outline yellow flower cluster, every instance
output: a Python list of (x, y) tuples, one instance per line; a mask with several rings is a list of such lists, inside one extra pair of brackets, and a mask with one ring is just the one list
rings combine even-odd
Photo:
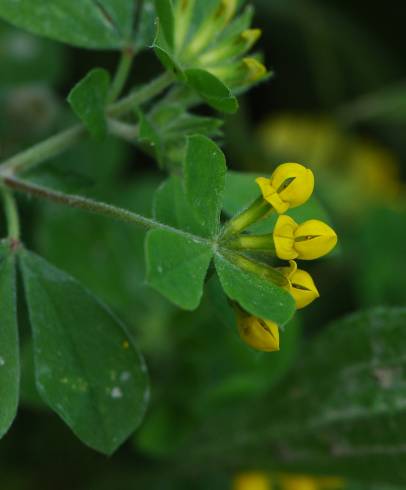
[[(289, 265), (276, 268), (286, 279), (286, 288), (295, 300), (296, 308), (300, 309), (307, 306), (320, 296), (311, 274), (298, 268), (295, 259), (310, 260), (317, 259), (329, 253), (337, 244), (337, 235), (329, 225), (319, 220), (311, 219), (299, 224), (290, 216), (282, 214), (305, 203), (312, 195), (314, 188), (314, 177), (311, 170), (298, 163), (285, 163), (278, 166), (270, 178), (260, 177), (256, 179), (262, 195), (260, 199), (255, 201), (249, 208), (231, 220), (225, 233), (232, 236), (227, 240), (230, 246), (247, 251), (256, 251), (262, 253), (273, 253), (279, 259), (289, 261)], [(279, 350), (279, 332), (278, 325), (271, 321), (252, 316), (238, 308), (237, 313), (239, 335), (245, 343), (258, 350), (270, 352)], [(267, 216), (272, 209), (279, 215), (272, 234), (264, 235), (240, 234), (243, 230)]]
[(305, 475), (284, 474), (276, 475), (270, 475), (266, 473), (258, 471), (252, 471), (237, 474), (234, 479), (233, 486), (233, 490), (271, 490), (275, 489), (286, 490), (339, 490), (345, 487), (345, 481), (340, 478), (334, 477), (320, 477)]
[(309, 220), (299, 225), (290, 217), (283, 214), (290, 209), (304, 204), (312, 195), (314, 188), (314, 177), (311, 170), (297, 163), (286, 163), (278, 166), (270, 178), (258, 177), (256, 181), (260, 188), (264, 200), (268, 202), (279, 215), (273, 233), (273, 241), (276, 254), (278, 258), (290, 261), (289, 267), (283, 267), (279, 269), (289, 281), (288, 289), (295, 300), (297, 309), (303, 308), (320, 296), (311, 276), (305, 271), (298, 269), (294, 259), (312, 260), (324, 256), (334, 248), (337, 242), (337, 235), (331, 227), (319, 220)]

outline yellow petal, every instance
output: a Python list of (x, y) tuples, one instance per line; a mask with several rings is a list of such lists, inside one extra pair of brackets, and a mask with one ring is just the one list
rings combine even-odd
[(251, 347), (258, 350), (268, 352), (279, 351), (279, 331), (278, 327), (274, 322), (262, 319), (240, 312), (238, 315), (238, 330), (242, 340)]
[(298, 253), (298, 258), (305, 260), (313, 260), (328, 254), (335, 246), (337, 242), (337, 236), (333, 229), (322, 221), (316, 220), (309, 220), (298, 226), (295, 233), (295, 242), (294, 247)]
[(295, 261), (294, 260), (290, 260), (289, 263), (289, 267), (281, 267), (277, 268), (286, 278), (290, 280), (297, 270), (297, 265)]
[(296, 258), (298, 254), (294, 247), (295, 243), (294, 239), (295, 237), (295, 233), (298, 227), (297, 223), (290, 217), (286, 215), (279, 216), (274, 228), (273, 235), (274, 244), (277, 257), (283, 260), (291, 260)]
[(301, 309), (307, 306), (320, 296), (312, 278), (309, 273), (303, 270), (297, 269), (295, 273), (290, 276), (291, 285), (290, 292), (295, 300), (297, 309)]
[(264, 199), (271, 204), (277, 213), (281, 214), (287, 211), (289, 204), (282, 201), (280, 197), (277, 193), (275, 188), (271, 184), (270, 179), (262, 177), (256, 178), (256, 182), (260, 188), (262, 194)]
[(297, 268), (296, 262), (290, 259), (289, 263), (289, 267), (281, 267), (277, 269), (289, 280), (289, 285), (284, 289), (287, 289), (293, 297), (295, 301), (297, 310), (303, 308), (319, 297), (319, 293), (310, 274), (303, 270)]
[(266, 199), (267, 200), (270, 196), (276, 193), (276, 189), (274, 189), (271, 185), (270, 179), (263, 177), (257, 177), (255, 181), (258, 185), (265, 200)]
[(294, 163), (286, 163), (278, 166), (271, 177), (270, 182), (271, 186), (276, 189), (282, 201), (288, 203), (291, 208), (299, 206), (306, 202), (312, 194), (314, 189), (314, 176), (312, 171), (300, 164)]

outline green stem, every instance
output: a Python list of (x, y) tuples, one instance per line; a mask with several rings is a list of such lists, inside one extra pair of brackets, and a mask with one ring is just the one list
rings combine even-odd
[(254, 234), (236, 236), (227, 241), (227, 246), (234, 249), (238, 250), (255, 251), (264, 253), (272, 255), (275, 255), (275, 247), (273, 238), (273, 234), (254, 235)]
[(13, 240), (19, 240), (20, 236), (20, 225), (18, 211), (15, 199), (12, 193), (7, 189), (3, 188), (2, 191), (5, 209), (6, 218), (7, 222), (8, 230), (8, 237)]
[(124, 49), (121, 55), (117, 70), (112, 83), (109, 96), (109, 103), (113, 103), (120, 95), (127, 81), (132, 65), (134, 57), (134, 50), (130, 47), (125, 49)]
[(272, 206), (260, 196), (246, 209), (231, 219), (225, 226), (222, 233), (222, 240), (226, 240), (230, 237), (239, 233), (258, 221), (268, 216), (273, 210)]
[(8, 188), (50, 201), (86, 211), (90, 213), (101, 215), (109, 218), (134, 224), (142, 226), (148, 229), (160, 229), (183, 236), (188, 239), (209, 245), (213, 245), (212, 241), (164, 224), (125, 209), (91, 199), (76, 195), (71, 195), (56, 191), (10, 176), (3, 176), (3, 184)]
[(172, 73), (166, 72), (149, 83), (138, 89), (126, 97), (115, 103), (108, 108), (108, 114), (115, 117), (131, 111), (139, 105), (149, 100), (158, 95), (170, 85), (174, 80)]
[[(19, 153), (0, 164), (0, 173), (3, 175), (11, 175), (25, 171), (61, 153), (79, 141), (86, 133), (86, 129), (82, 124), (78, 124), (55, 135)], [(173, 75), (165, 73), (148, 84), (138, 89), (129, 96), (109, 106), (107, 111), (108, 115), (121, 115), (132, 110), (133, 107), (148, 101), (159, 94), (163, 90), (173, 81)]]
[(25, 171), (36, 165), (57, 155), (67, 149), (75, 143), (79, 141), (81, 137), (85, 134), (85, 128), (80, 124), (78, 124), (51, 137), (46, 140), (35, 145), (21, 152), (2, 163), (0, 167), (2, 174), (13, 174)]
[(108, 125), (109, 133), (120, 138), (125, 140), (131, 143), (136, 143), (137, 138), (139, 133), (139, 129), (138, 125), (132, 125), (125, 123), (121, 121), (110, 118), (108, 121)]

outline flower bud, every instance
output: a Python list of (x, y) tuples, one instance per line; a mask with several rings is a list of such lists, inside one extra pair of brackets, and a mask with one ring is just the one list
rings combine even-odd
[(289, 261), (290, 267), (281, 267), (279, 269), (289, 281), (289, 285), (286, 289), (288, 290), (295, 300), (297, 309), (301, 309), (307, 306), (320, 296), (318, 291), (310, 274), (303, 270), (297, 268), (297, 264), (293, 261)]
[(298, 253), (298, 258), (305, 260), (311, 260), (319, 258), (329, 253), (334, 248), (337, 243), (337, 236), (334, 230), (324, 222), (317, 220), (309, 220), (299, 225), (295, 233), (295, 248)]
[(279, 259), (290, 260), (298, 258), (305, 260), (311, 260), (319, 258), (329, 253), (335, 246), (337, 242), (337, 236), (333, 229), (322, 221), (316, 220), (309, 220), (299, 225), (289, 216), (283, 215), (278, 218), (274, 229), (273, 236), (276, 253)]
[(261, 35), (260, 29), (250, 28), (250, 10), (241, 11), (242, 3), (238, 0), (218, 0), (214, 2), (209, 2), (203, 7), (206, 2), (194, 0), (180, 0), (173, 3), (174, 19), (174, 33), (173, 50), (170, 54), (176, 64), (184, 70), (193, 69), (201, 69), (206, 71), (217, 78), (232, 91), (244, 89), (267, 76), (267, 71), (264, 65), (250, 54), (251, 49)]
[(260, 188), (263, 196), (274, 208), (280, 214), (286, 212), (289, 208), (293, 208), (303, 204), (311, 197), (314, 187), (314, 177), (312, 171), (302, 165), (295, 163), (286, 163), (278, 166), (275, 170), (270, 179), (262, 177), (257, 178), (256, 181)]
[(242, 340), (251, 347), (258, 350), (268, 352), (279, 351), (279, 331), (278, 327), (274, 322), (253, 316), (241, 310), (237, 310), (237, 323), (239, 334)]

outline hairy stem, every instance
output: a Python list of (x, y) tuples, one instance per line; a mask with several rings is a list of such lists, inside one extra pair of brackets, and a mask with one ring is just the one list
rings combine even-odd
[(139, 129), (138, 125), (132, 125), (125, 123), (121, 121), (110, 118), (108, 121), (108, 125), (109, 133), (127, 141), (130, 143), (135, 143), (137, 139), (139, 133)]
[(14, 196), (8, 189), (4, 188), (2, 190), (5, 211), (8, 229), (8, 237), (14, 240), (19, 240), (20, 236), (20, 225), (18, 211)]
[(36, 165), (61, 153), (70, 147), (75, 143), (79, 141), (81, 137), (85, 134), (85, 129), (83, 125), (78, 124), (27, 149), (21, 152), (7, 160), (0, 165), (0, 169), (3, 174), (13, 174), (25, 171)]
[(167, 225), (125, 209), (91, 199), (76, 195), (71, 195), (56, 191), (10, 176), (3, 176), (3, 184), (8, 188), (50, 201), (71, 207), (81, 209), (91, 213), (101, 215), (113, 219), (142, 226), (148, 229), (159, 229), (168, 231), (185, 237), (192, 240), (207, 244), (213, 244), (210, 240), (206, 239)]

